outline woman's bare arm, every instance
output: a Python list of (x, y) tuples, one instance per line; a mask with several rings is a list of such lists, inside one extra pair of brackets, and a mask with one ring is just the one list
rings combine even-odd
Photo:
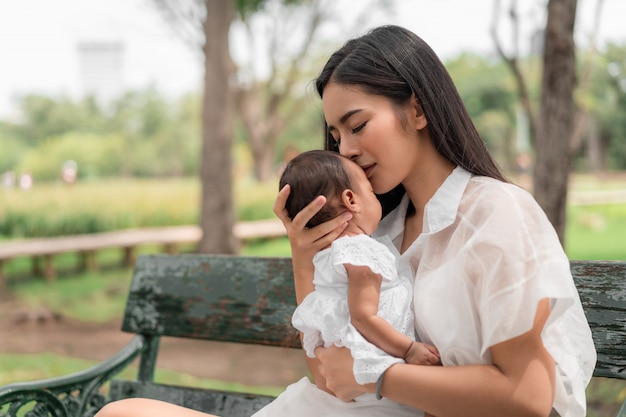
[[(437, 367), (400, 364), (390, 367), (385, 374), (381, 387), (381, 393), (384, 397), (419, 408), (439, 417), (469, 416), (492, 417), (511, 416), (548, 416), (551, 410), (555, 392), (555, 362), (542, 344), (541, 333), (550, 312), (549, 302), (546, 298), (539, 303), (532, 329), (519, 337), (500, 343), (490, 348), (493, 365), (478, 365)], [(321, 371), (329, 387), (339, 398), (350, 400), (364, 392), (375, 392), (375, 384), (357, 385), (351, 373), (352, 360), (348, 349), (331, 347), (327, 349), (319, 348), (315, 351), (322, 364)]]

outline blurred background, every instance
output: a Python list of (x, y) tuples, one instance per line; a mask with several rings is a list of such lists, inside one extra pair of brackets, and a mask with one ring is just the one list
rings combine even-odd
[[(533, 129), (539, 112), (542, 83), (542, 48), (547, 17), (546, 0), (379, 0), (355, 1), (343, 0), (233, 0), (228, 10), (214, 7), (224, 1), (110, 0), (23, 0), (19, 2), (0, 1), (0, 253), (35, 239), (92, 235), (141, 228), (197, 227), (205, 233), (178, 246), (176, 251), (236, 253), (267, 256), (290, 256), (287, 238), (261, 235), (245, 240), (230, 238), (233, 226), (274, 219), (271, 208), (277, 191), (277, 177), (283, 164), (300, 151), (322, 147), (322, 108), (311, 83), (330, 53), (346, 41), (379, 24), (398, 24), (413, 30), (433, 47), (449, 70), (487, 146), (510, 179), (535, 192), (536, 139), (542, 137)], [(574, 92), (576, 115), (568, 145), (571, 169), (565, 173), (567, 197), (561, 222), (563, 244), (570, 259), (626, 260), (626, 30), (623, 25), (626, 3), (622, 0), (578, 0), (575, 33), (577, 87)], [(70, 252), (52, 258), (58, 280), (44, 281), (39, 256), (12, 257), (0, 262), (5, 285), (0, 292), (0, 384), (52, 376), (85, 366), (69, 357), (100, 360), (123, 345), (112, 335), (117, 331), (132, 268), (121, 260), (118, 248), (98, 250), (96, 268), (79, 269), (79, 254)], [(71, 329), (85, 335), (84, 326), (114, 344), (101, 353), (86, 352), (69, 341)], [(625, 385), (593, 384), (591, 401), (610, 408), (626, 397)], [(269, 385), (282, 386), (300, 372), (299, 355), (285, 378)], [(149, 242), (137, 246), (138, 254), (165, 250), (162, 246)], [(226, 67), (228, 73), (223, 92), (215, 90), (215, 80)], [(211, 54), (221, 46), (228, 49), (224, 59), (216, 60)], [(229, 126), (232, 134), (219, 136), (218, 126)], [(228, 102), (212, 102), (211, 97), (228, 97)], [(226, 23), (220, 39), (219, 22)], [(177, 378), (193, 378), (179, 371)]]

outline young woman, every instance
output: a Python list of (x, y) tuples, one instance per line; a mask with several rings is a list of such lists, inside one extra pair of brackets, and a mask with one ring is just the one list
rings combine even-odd
[[(570, 271), (569, 262), (549, 221), (533, 198), (520, 187), (507, 183), (485, 148), (446, 69), (429, 46), (415, 34), (396, 26), (383, 26), (349, 42), (331, 56), (315, 84), (322, 99), (326, 128), (326, 147), (354, 160), (363, 170), (383, 204), (384, 217), (374, 235), (390, 237), (401, 254), (400, 261), (413, 269), (415, 316), (420, 318), (415, 329), (419, 339), (438, 348), (444, 367), (394, 364), (381, 374), (377, 384), (357, 385), (351, 370), (352, 358), (349, 349), (333, 347), (316, 349), (316, 359), (310, 359), (310, 369), (318, 386), (323, 386), (347, 402), (365, 392), (373, 392), (438, 416), (548, 416), (553, 408), (562, 416), (586, 416), (585, 388), (592, 375), (596, 357), (590, 331)], [(350, 214), (345, 214), (311, 229), (304, 225), (326, 202), (321, 196), (290, 221), (283, 206), (290, 192), (288, 185), (280, 191), (273, 210), (286, 226), (291, 243), (298, 301), (312, 291), (313, 255), (340, 235)]]
[[(351, 159), (361, 167), (382, 203), (384, 217), (374, 235), (389, 237), (401, 255), (399, 263), (412, 270), (417, 335), (420, 341), (437, 346), (443, 366), (424, 366), (398, 363), (381, 373), (376, 384), (359, 384), (354, 380), (352, 355), (347, 348), (317, 347), (314, 358), (307, 358), (316, 385), (347, 402), (365, 393), (374, 393), (440, 417), (453, 416), (548, 416), (553, 408), (563, 417), (584, 417), (586, 408), (585, 388), (591, 377), (596, 359), (591, 333), (570, 273), (569, 262), (550, 223), (531, 195), (515, 185), (507, 183), (486, 150), (447, 71), (430, 47), (414, 33), (396, 26), (383, 26), (347, 43), (331, 56), (316, 82), (322, 101), (326, 127), (326, 147)], [(309, 229), (305, 225), (326, 202), (320, 195), (291, 220), (284, 206), (291, 190), (286, 185), (279, 193), (273, 210), (285, 225), (291, 244), (298, 304), (313, 290), (313, 256), (341, 235), (352, 215), (348, 212)], [(101, 415), (111, 416), (199, 416), (203, 414), (146, 399), (111, 404)], [(362, 416), (377, 415), (364, 408)]]

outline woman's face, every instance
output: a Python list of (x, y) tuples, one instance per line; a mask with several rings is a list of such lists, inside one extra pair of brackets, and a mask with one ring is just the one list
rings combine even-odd
[(402, 124), (399, 117), (399, 111), (387, 97), (365, 93), (355, 86), (330, 83), (324, 89), (322, 102), (324, 115), (329, 128), (329, 132), (338, 143), (340, 153), (356, 162), (364, 171), (375, 193), (380, 194), (388, 192), (400, 183), (404, 183), (419, 166), (420, 145), (422, 141), (418, 140), (418, 121), (417, 112), (411, 105), (401, 111), (406, 112), (406, 124)]

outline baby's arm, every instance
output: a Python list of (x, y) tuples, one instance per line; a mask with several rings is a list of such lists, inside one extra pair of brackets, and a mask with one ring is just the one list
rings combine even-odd
[(352, 323), (359, 332), (371, 343), (393, 356), (405, 359), (407, 363), (426, 365), (439, 363), (439, 356), (435, 347), (416, 342), (409, 337), (396, 330), (389, 322), (377, 315), (379, 303), (382, 278), (379, 274), (375, 274), (368, 266), (356, 266), (349, 264), (343, 264), (348, 274), (348, 305)]

